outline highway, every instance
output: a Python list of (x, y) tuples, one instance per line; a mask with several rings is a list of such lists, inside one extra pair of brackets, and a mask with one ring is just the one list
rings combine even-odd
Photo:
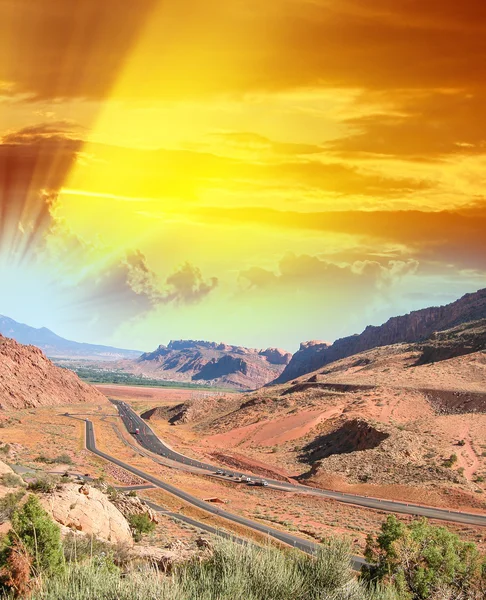
[[(304, 493), (332, 499), (340, 502), (383, 511), (424, 517), (452, 522), (486, 527), (486, 515), (462, 512), (413, 504), (358, 495), (314, 488), (266, 478), (270, 488), (288, 492)], [(210, 475), (216, 476), (216, 471), (221, 468), (186, 456), (173, 450), (160, 439), (156, 435), (146, 422), (127, 404), (121, 401), (109, 399), (117, 408), (124, 425), (142, 447), (169, 460), (184, 466), (202, 470)], [(224, 468), (225, 473), (240, 477), (244, 475), (255, 479), (254, 475), (244, 473)], [(224, 481), (232, 481), (232, 477), (224, 477)], [(139, 434), (134, 433), (138, 428)]]
[[(86, 428), (86, 448), (96, 455), (115, 464), (188, 503), (216, 516), (251, 529), (311, 555), (315, 553), (320, 546), (316, 543), (300, 538), (289, 533), (272, 528), (239, 515), (227, 512), (204, 501), (159, 479), (154, 476), (99, 450), (96, 446), (94, 427), (92, 422), (86, 418), (85, 424)], [(352, 567), (358, 571), (365, 562), (362, 557), (352, 557)], [(192, 520), (192, 524), (196, 526), (197, 521)]]

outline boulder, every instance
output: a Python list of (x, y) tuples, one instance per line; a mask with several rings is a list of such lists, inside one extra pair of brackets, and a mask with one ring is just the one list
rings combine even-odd
[(85, 484), (81, 485), (74, 484), (64, 484), (56, 488), (53, 492), (42, 497), (41, 502), (46, 510), (50, 513), (55, 521), (67, 528), (94, 536), (102, 540), (114, 543), (123, 543), (132, 545), (133, 541), (131, 532), (128, 522), (121, 512), (111, 503), (107, 496), (100, 491)]

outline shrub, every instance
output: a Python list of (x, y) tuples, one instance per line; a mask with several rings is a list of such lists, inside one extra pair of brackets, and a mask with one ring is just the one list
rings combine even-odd
[(56, 487), (56, 483), (54, 479), (46, 477), (41, 477), (29, 483), (28, 488), (29, 490), (44, 493), (49, 493), (53, 491)]
[(7, 493), (4, 497), (0, 499), (0, 524), (11, 519), (12, 516), (20, 501), (23, 497), (25, 493), (22, 489), (18, 491), (13, 493)]
[(481, 556), (474, 544), (461, 541), (457, 535), (442, 527), (430, 526), (425, 519), (417, 520), (408, 525), (403, 524), (391, 514), (382, 525), (380, 534), (376, 537), (368, 536), (365, 554), (369, 566), (363, 568), (363, 580), (382, 582), (393, 587), (402, 599), (423, 600), (431, 598), (442, 589), (449, 588), (452, 592), (443, 598), (474, 598), (474, 590), (480, 586), (484, 567), (481, 562)]
[(52, 459), (52, 463), (65, 464), (71, 465), (73, 464), (73, 460), (72, 459), (68, 454), (64, 453)]
[(392, 589), (372, 589), (357, 580), (351, 568), (347, 544), (336, 539), (325, 543), (314, 558), (294, 550), (282, 551), (272, 547), (262, 548), (251, 544), (239, 545), (228, 541), (216, 543), (211, 557), (203, 562), (198, 557), (175, 567), (170, 577), (161, 576), (156, 570), (140, 567), (136, 572), (130, 571), (122, 574), (118, 569), (107, 568), (94, 558), (81, 564), (71, 562), (61, 575), (43, 579), (40, 589), (34, 592), (31, 600), (269, 600), (400, 600)]
[(73, 465), (73, 460), (69, 455), (64, 453), (53, 458), (46, 457), (45, 455), (39, 455), (34, 461), (49, 464), (66, 464)]
[(455, 454), (451, 454), (451, 456), (443, 462), (444, 466), (449, 468), (453, 466), (457, 461), (457, 455)]
[(13, 543), (6, 557), (5, 563), (0, 570), (0, 578), (4, 586), (11, 590), (16, 598), (27, 598), (30, 590), (31, 573), (33, 560), (31, 555), (23, 543), (17, 538)]
[(134, 490), (130, 490), (127, 495), (130, 497), (137, 497), (137, 492)]
[(23, 481), (18, 475), (11, 473), (6, 473), (2, 475), (1, 480), (2, 485), (9, 488), (24, 486), (24, 482)]
[(7, 454), (9, 453), (10, 449), (10, 445), (7, 443), (6, 443), (0, 447), (0, 452), (6, 455)]
[(59, 574), (62, 570), (64, 565), (63, 555), (59, 528), (43, 508), (35, 495), (30, 495), (23, 506), (15, 511), (12, 516), (12, 529), (7, 533), (2, 563), (5, 564), (17, 541), (21, 541), (32, 558), (32, 571), (36, 573), (45, 573), (51, 575)]
[(138, 541), (141, 539), (142, 534), (146, 534), (152, 532), (155, 528), (155, 524), (146, 513), (141, 514), (136, 514), (128, 516), (128, 521), (130, 525), (135, 539)]

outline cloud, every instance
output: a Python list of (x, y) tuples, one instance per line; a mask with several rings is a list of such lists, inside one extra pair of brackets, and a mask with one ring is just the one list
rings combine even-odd
[(277, 273), (257, 266), (240, 272), (240, 279), (245, 281), (247, 289), (287, 288), (298, 291), (315, 293), (317, 287), (324, 292), (328, 291), (337, 292), (343, 295), (349, 293), (354, 289), (373, 289), (377, 290), (387, 288), (405, 276), (413, 274), (417, 271), (419, 264), (415, 259), (401, 260), (395, 260), (384, 262), (366, 260), (337, 264), (320, 257), (311, 255), (297, 255), (289, 253), (279, 261)]
[(150, 67), (150, 79), (140, 73), (139, 85), (132, 88), (129, 93), (143, 97), (153, 97), (155, 82), (163, 81), (163, 86), (155, 86), (160, 97), (183, 98), (219, 93), (248, 93), (254, 91), (275, 91), (323, 86), (383, 89), (459, 88), (483, 85), (486, 65), (485, 9), (483, 0), (463, 0), (458, 7), (456, 0), (400, 0), (391, 2), (384, 0), (282, 0), (261, 4), (209, 0), (203, 4), (195, 0), (174, 1), (81, 0), (74, 5), (63, 0), (45, 0), (35, 6), (30, 0), (3, 2), (0, 23), (0, 79), (15, 82), (20, 92), (28, 91), (38, 98), (75, 97), (105, 98), (126, 65), (128, 55), (134, 52), (141, 68), (144, 62)]
[(168, 277), (166, 281), (166, 291), (163, 297), (164, 301), (189, 304), (199, 302), (213, 290), (218, 286), (218, 277), (212, 277), (207, 282), (203, 278), (200, 269), (186, 262), (177, 270)]
[(189, 304), (198, 303), (213, 290), (218, 286), (218, 279), (213, 277), (205, 281), (199, 268), (187, 262), (182, 265), (166, 278), (164, 286), (159, 286), (156, 274), (147, 266), (146, 257), (138, 250), (128, 254), (125, 263), (127, 270), (126, 282), (135, 293), (144, 296), (153, 305), (173, 303), (180, 304)]
[(376, 248), (388, 244), (400, 245), (406, 247), (410, 255), (422, 261), (446, 262), (454, 265), (458, 268), (486, 269), (486, 201), (478, 201), (470, 207), (454, 210), (439, 211), (397, 210), (299, 212), (295, 211), (282, 211), (266, 208), (253, 207), (245, 208), (226, 208), (202, 207), (192, 211), (203, 221), (225, 223), (241, 226), (243, 224), (255, 224), (299, 231), (312, 231), (317, 235), (331, 232), (354, 235), (360, 243), (372, 245)]
[(125, 62), (126, 58), (139, 36), (155, 4), (156, 0), (139, 0), (135, 3), (129, 0), (80, 0), (73, 3), (62, 0), (43, 0), (40, 4), (27, 0), (3, 0), (0, 4), (0, 81), (13, 82), (16, 93), (30, 93), (30, 100), (84, 97), (106, 97)]
[[(469, 155), (474, 154), (486, 154), (486, 126), (483, 115), (486, 98), (484, 91), (458, 90), (460, 91), (402, 92), (398, 95), (381, 94), (372, 96), (377, 101), (387, 102), (393, 109), (388, 113), (372, 114), (345, 120), (344, 122), (352, 132), (346, 136), (328, 143), (326, 147), (331, 151), (338, 151), (345, 155), (367, 153), (413, 159), (436, 159), (453, 154)], [(366, 99), (365, 95), (357, 100), (357, 104)]]
[(56, 201), (56, 194), (76, 160), (76, 156), (82, 144), (81, 140), (71, 137), (74, 127), (72, 123), (59, 122), (50, 124), (43, 123), (5, 134), (0, 145), (0, 255), (21, 258), (34, 249), (40, 243), (53, 224), (52, 209)]

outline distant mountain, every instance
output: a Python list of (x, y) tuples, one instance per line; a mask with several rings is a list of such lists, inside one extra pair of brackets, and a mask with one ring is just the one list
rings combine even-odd
[(144, 354), (134, 361), (120, 361), (119, 365), (126, 371), (165, 380), (204, 383), (212, 386), (229, 387), (240, 389), (254, 389), (264, 385), (279, 375), (292, 356), (289, 352), (276, 348), (262, 350), (205, 341), (186, 340), (170, 341), (167, 346), (161, 345), (153, 352)]
[(141, 355), (141, 351), (124, 349), (107, 346), (75, 342), (61, 337), (45, 327), (41, 328), (34, 328), (16, 321), (8, 317), (0, 315), (0, 334), (13, 339), (22, 344), (38, 346), (48, 357), (55, 358), (93, 359), (110, 361), (125, 358), (136, 358)]
[(486, 288), (474, 293), (467, 294), (455, 302), (444, 306), (427, 308), (389, 319), (386, 323), (380, 326), (368, 326), (362, 333), (336, 340), (332, 345), (322, 342), (304, 342), (281, 374), (273, 383), (284, 383), (311, 372), (337, 360), (345, 358), (373, 348), (400, 343), (408, 343), (424, 341), (436, 332), (445, 330), (467, 322), (478, 320), (486, 318)]

